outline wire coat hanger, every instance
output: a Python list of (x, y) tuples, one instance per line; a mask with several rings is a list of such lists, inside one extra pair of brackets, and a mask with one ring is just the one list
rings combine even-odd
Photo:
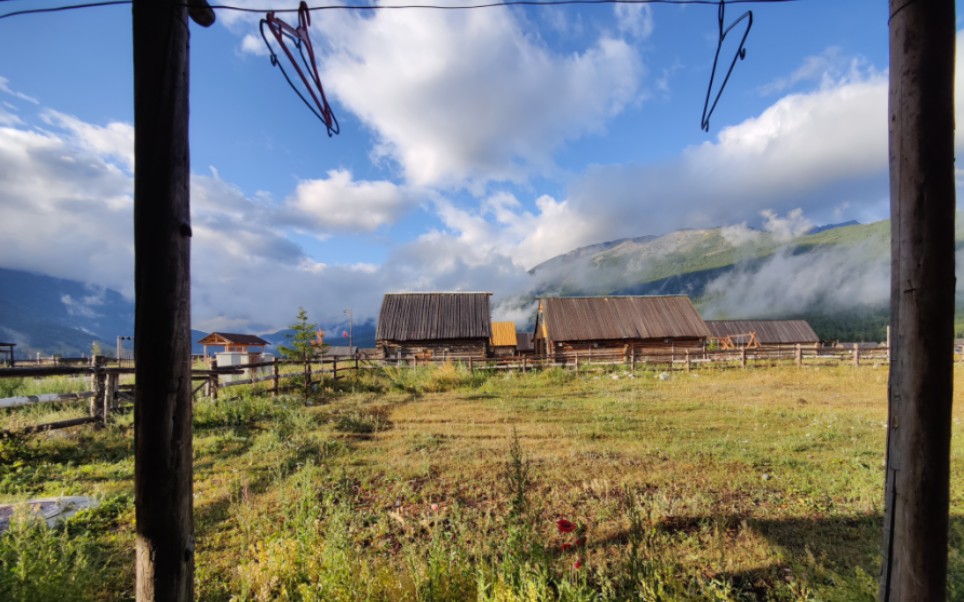
[[(744, 46), (753, 22), (752, 11), (747, 11), (734, 21), (724, 30), (724, 22), (725, 0), (720, 0), (718, 12), (719, 36), (706, 96), (701, 122), (701, 128), (705, 131), (709, 131), (709, 120), (718, 102), (734, 68), (737, 60), (743, 60), (747, 54)], [(747, 20), (746, 28), (720, 87), (711, 105), (710, 100), (720, 54), (724, 40), (731, 30), (744, 19)]]
[[(326, 98), (319, 74), (308, 30), (311, 18), (307, 3), (302, 0), (298, 10), (298, 27), (293, 27), (275, 16), (274, 11), (268, 12), (265, 19), (260, 20), (261, 34), (270, 53), (271, 65), (279, 67), (287, 82), (310, 110), (325, 124), (329, 137), (340, 132), (339, 124)], [(305, 85), (313, 103), (306, 98), (290, 78), (273, 49), (265, 32), (266, 25), (273, 35)], [(304, 66), (303, 70), (286, 43), (286, 39), (290, 41), (298, 51)]]

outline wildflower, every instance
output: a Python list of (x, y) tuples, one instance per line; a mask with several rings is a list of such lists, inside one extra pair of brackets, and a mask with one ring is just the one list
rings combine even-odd
[(574, 543), (575, 546), (584, 546), (586, 543), (586, 539), (583, 535), (583, 537), (578, 538)]
[(569, 533), (573, 532), (576, 528), (575, 524), (565, 519), (559, 519), (556, 523), (557, 528), (560, 533)]
[(573, 569), (577, 570), (581, 568), (582, 566), (582, 562), (579, 558), (573, 562)]
[(436, 511), (436, 513), (439, 509), (439, 505), (436, 503), (432, 503), (431, 506), (430, 505), (432, 511)]
[(574, 544), (568, 543), (563, 543), (561, 546), (561, 550), (564, 552), (572, 548)]

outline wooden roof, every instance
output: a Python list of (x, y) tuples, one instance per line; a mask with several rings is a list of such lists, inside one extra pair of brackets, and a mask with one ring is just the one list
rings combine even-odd
[(376, 340), (409, 341), (421, 341), (482, 338), (489, 339), (492, 335), (492, 330), (489, 299), (492, 293), (484, 292), (435, 292), (431, 293), (389, 293), (384, 295), (376, 331)]
[(760, 345), (789, 344), (811, 344), (819, 342), (819, 338), (808, 323), (804, 320), (707, 320), (706, 324), (714, 337), (720, 338), (754, 332)]
[(705, 338), (711, 335), (688, 296), (632, 296), (545, 298), (540, 301), (540, 317), (543, 321), (540, 330), (554, 341), (616, 340), (631, 339)]
[(517, 332), (517, 351), (534, 351), (533, 337), (533, 333), (529, 332)]
[(512, 322), (491, 322), (492, 333), (491, 342), (492, 346), (499, 346), (516, 347), (517, 343), (517, 338), (515, 324)]
[(255, 335), (231, 333), (213, 332), (198, 341), (198, 344), (212, 346), (238, 345), (253, 346), (261, 346), (270, 345), (270, 342), (263, 339)]

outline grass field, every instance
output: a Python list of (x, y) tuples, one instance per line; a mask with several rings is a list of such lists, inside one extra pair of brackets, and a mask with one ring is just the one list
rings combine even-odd
[[(294, 398), (274, 399), (252, 393), (216, 402), (198, 400), (195, 412), (195, 516), (197, 547), (196, 593), (205, 600), (874, 600), (881, 534), (887, 367), (783, 368), (672, 373), (665, 381), (656, 372), (562, 372), (485, 375), (446, 365), (435, 369), (395, 370), (348, 379), (309, 408)], [(9, 501), (52, 495), (97, 495), (103, 503), (51, 531), (24, 519), (0, 538), (0, 600), (113, 600), (133, 597), (132, 418), (122, 416), (108, 429), (81, 428), (0, 443), (0, 498)], [(951, 503), (950, 600), (964, 600), (964, 408), (957, 394), (954, 413)], [(24, 422), (13, 412), (0, 416), (0, 425)], [(955, 368), (956, 390), (964, 383), (964, 368)]]

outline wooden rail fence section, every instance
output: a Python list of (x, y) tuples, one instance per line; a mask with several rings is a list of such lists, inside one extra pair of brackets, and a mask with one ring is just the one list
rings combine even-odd
[[(609, 350), (595, 350), (554, 354), (552, 358), (528, 357), (497, 358), (477, 357), (438, 357), (400, 356), (388, 359), (322, 358), (312, 363), (311, 376), (321, 376), (321, 385), (327, 380), (338, 381), (347, 371), (376, 370), (387, 367), (410, 368), (456, 362), (473, 370), (517, 370), (523, 372), (553, 368), (581, 370), (592, 367), (623, 366), (629, 370), (691, 370), (705, 368), (763, 367), (793, 362), (796, 366), (838, 365), (845, 362), (859, 367), (862, 362), (887, 363), (889, 355), (888, 348), (833, 350), (798, 347), (767, 350), (755, 349), (718, 350), (701, 352), (671, 352), (642, 355)], [(134, 374), (134, 369), (108, 366), (106, 357), (97, 356), (86, 366), (15, 367), (0, 370), (0, 378), (42, 377), (59, 375), (90, 376), (90, 388), (87, 392), (41, 394), (0, 399), (0, 409), (13, 408), (36, 404), (89, 400), (88, 416), (26, 427), (13, 431), (0, 431), (0, 438), (89, 424), (105, 425), (109, 422), (111, 412), (134, 401), (131, 386), (120, 384), (120, 375)], [(293, 383), (304, 376), (300, 362), (275, 359), (268, 362), (219, 367), (213, 361), (210, 369), (192, 369), (192, 380), (198, 382), (192, 393), (197, 394), (203, 389), (206, 396), (217, 399), (222, 388), (271, 382), (270, 391), (274, 396), (300, 385)]]

